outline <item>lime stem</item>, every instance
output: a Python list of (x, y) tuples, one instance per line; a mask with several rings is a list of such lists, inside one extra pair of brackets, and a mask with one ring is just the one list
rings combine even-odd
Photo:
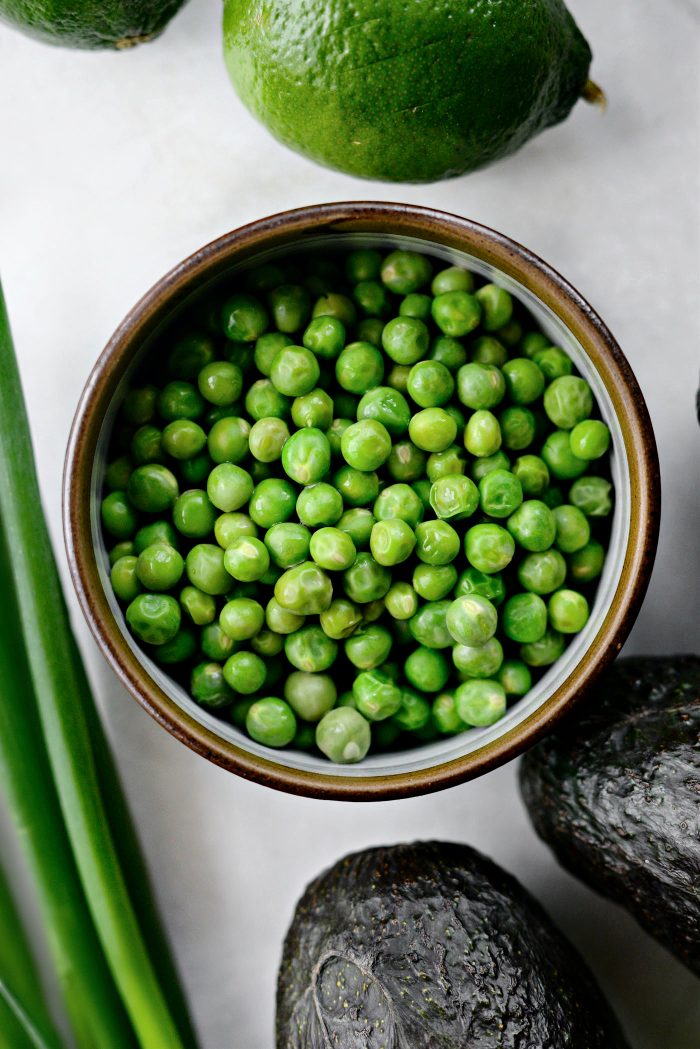
[(582, 93), (582, 97), (585, 101), (598, 107), (602, 113), (607, 109), (607, 97), (602, 88), (593, 81), (589, 79), (584, 86)]

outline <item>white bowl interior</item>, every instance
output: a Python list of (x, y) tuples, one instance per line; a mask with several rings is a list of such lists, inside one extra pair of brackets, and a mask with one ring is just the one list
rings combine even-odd
[[(588, 623), (572, 640), (559, 660), (539, 679), (527, 695), (510, 706), (505, 716), (491, 727), (470, 730), (406, 750), (368, 755), (359, 765), (339, 765), (315, 755), (286, 748), (277, 752), (255, 742), (239, 729), (204, 710), (169, 675), (148, 657), (131, 635), (109, 581), (109, 558), (101, 533), (99, 505), (107, 457), (107, 451), (115, 413), (130, 377), (126, 374), (101, 427), (91, 485), (91, 526), (100, 577), (111, 610), (127, 645), (163, 691), (188, 715), (219, 737), (253, 754), (287, 768), (331, 776), (362, 778), (369, 775), (390, 777), (427, 769), (475, 752), (522, 724), (572, 674), (599, 631), (620, 580), (630, 526), (630, 494), (629, 472), (621, 429), (604, 384), (581, 345), (557, 315), (519, 282), (470, 254), (421, 239), (387, 234), (324, 234), (257, 255), (254, 260), (231, 268), (224, 282), (250, 266), (311, 250), (366, 247), (413, 249), (469, 269), (483, 277), (498, 283), (524, 304), (553, 344), (563, 347), (592, 388), (602, 417), (610, 428), (612, 439), (610, 469), (615, 491), (615, 501), (608, 553)], [(190, 300), (177, 308), (179, 312), (192, 304)], [(146, 353), (157, 334), (144, 347), (141, 353)], [(193, 298), (201, 295), (202, 287), (193, 292)], [(166, 319), (165, 326), (172, 322), (175, 312)]]

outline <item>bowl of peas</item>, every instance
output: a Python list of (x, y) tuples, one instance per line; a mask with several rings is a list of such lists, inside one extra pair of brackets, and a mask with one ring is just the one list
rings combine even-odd
[(660, 496), (655, 442), (644, 400), (621, 349), (592, 308), (547, 264), (505, 236), (464, 218), (414, 206), (364, 202), (307, 207), (255, 222), (210, 243), (166, 275), (133, 309), (107, 345), (88, 380), (74, 422), (65, 463), (64, 522), (70, 567), (83, 610), (105, 656), (134, 697), (179, 740), (229, 770), (279, 789), (321, 797), (373, 800), (436, 790), (481, 774), (525, 750), (571, 709), (597, 674), (619, 651), (643, 599), (656, 549)]

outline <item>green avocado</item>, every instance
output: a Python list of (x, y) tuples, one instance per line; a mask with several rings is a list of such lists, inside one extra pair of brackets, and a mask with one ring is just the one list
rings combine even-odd
[(538, 745), (523, 760), (520, 786), (536, 831), (553, 850), (563, 866), (598, 891), (624, 905), (648, 931), (700, 976), (700, 701), (700, 660), (699, 656), (630, 658), (619, 660), (592, 691), (583, 714), (568, 721), (561, 730)]
[(186, 0), (0, 0), (0, 21), (16, 26), (28, 34), (47, 42), (68, 47), (87, 49), (125, 49), (150, 40), (159, 35), (176, 12), (182, 7)]
[(627, 1045), (589, 970), (532, 897), (511, 876), (476, 851), (464, 845), (430, 842), (369, 849), (346, 857), (311, 883), (299, 903), (285, 941), (278, 981), (276, 1031), (276, 1049), (496, 1049), (622, 1049)]
[(472, 171), (512, 152), (542, 130), (563, 120), (582, 95), (592, 98), (601, 93), (588, 80), (592, 51), (562, 0), (352, 0), (225, 0), (224, 51), (231, 79), (244, 104), (282, 143), (323, 164), (360, 177), (401, 182), (430, 181)]

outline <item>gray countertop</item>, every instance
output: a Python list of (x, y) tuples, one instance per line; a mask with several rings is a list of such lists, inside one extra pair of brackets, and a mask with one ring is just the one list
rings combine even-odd
[[(700, 649), (698, 620), (700, 433), (693, 413), (698, 372), (699, 152), (698, 9), (693, 0), (575, 0), (570, 6), (595, 50), (594, 75), (609, 94), (607, 115), (580, 104), (566, 124), (541, 136), (508, 161), (471, 177), (420, 187), (366, 183), (319, 168), (280, 147), (248, 116), (230, 89), (220, 56), (220, 0), (193, 0), (158, 42), (124, 54), (73, 53), (45, 47), (0, 27), (0, 261), (30, 412), (46, 508), (61, 557), (59, 497), (64, 444), (80, 390), (96, 355), (123, 314), (163, 271), (209, 239), (262, 215), (311, 202), (365, 198), (418, 202), (466, 215), (512, 235), (552, 263), (590, 300), (617, 335), (649, 402), (660, 450), (664, 492), (661, 542), (652, 586), (626, 651), (659, 653)], [(560, 870), (528, 824), (516, 787), (515, 764), (442, 794), (381, 805), (326, 803), (288, 797), (239, 780), (195, 756), (157, 727), (121, 689), (96, 650), (75, 607), (76, 626), (120, 764), (206, 1049), (271, 1049), (275, 974), (283, 936), (296, 899), (310, 878), (345, 852), (371, 844), (434, 837), (467, 841), (502, 863), (529, 887), (588, 960), (624, 1022), (634, 1049), (699, 1049), (700, 985), (621, 910), (597, 897)], [(0, 821), (3, 853), (21, 870), (4, 817)], [(24, 907), (36, 934), (36, 916), (28, 893)]]

